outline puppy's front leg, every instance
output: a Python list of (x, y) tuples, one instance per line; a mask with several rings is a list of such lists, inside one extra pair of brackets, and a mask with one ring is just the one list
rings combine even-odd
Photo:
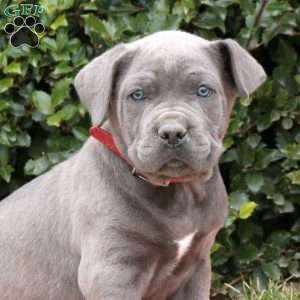
[(170, 300), (186, 300), (184, 299), (193, 300), (209, 300), (210, 289), (211, 285), (211, 271), (210, 250), (214, 242), (216, 234), (218, 230), (214, 230), (209, 234), (202, 238), (198, 245), (196, 246), (197, 248), (198, 259), (196, 263), (195, 272), (187, 283), (181, 288), (177, 292)]
[(146, 262), (147, 258), (142, 255), (137, 254), (130, 244), (120, 240), (113, 242), (105, 240), (97, 241), (90, 237), (89, 241), (85, 241), (82, 251), (81, 259), (78, 272), (78, 281), (80, 289), (86, 300), (141, 300), (146, 286), (151, 275), (151, 266)]
[(197, 267), (197, 269), (190, 280), (170, 299), (172, 300), (209, 300), (210, 287), (211, 281), (211, 272), (210, 259), (208, 258), (201, 261)]

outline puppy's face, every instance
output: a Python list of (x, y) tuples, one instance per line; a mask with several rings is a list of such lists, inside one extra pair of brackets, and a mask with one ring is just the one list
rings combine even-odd
[[(248, 94), (253, 88), (244, 74), (235, 69), (239, 67), (244, 68), (248, 63), (253, 64), (260, 82), (254, 83), (255, 88), (262, 82), (264, 75), (263, 70), (249, 54), (234, 42), (231, 48), (223, 42), (209, 42), (198, 37), (182, 32), (164, 32), (156, 34), (126, 45), (123, 50), (118, 52), (114, 69), (111, 73), (107, 72), (106, 76), (111, 76), (108, 107), (109, 116), (115, 129), (117, 143), (138, 171), (152, 178), (168, 178), (201, 176), (203, 178), (208, 178), (211, 170), (216, 164), (222, 152), (222, 141), (228, 122), (234, 99), (237, 94)], [(238, 47), (238, 53), (234, 55), (235, 47)], [(236, 66), (241, 63), (245, 65)]]
[(124, 142), (126, 146), (128, 156), (135, 167), (143, 173), (168, 177), (175, 177), (208, 172), (216, 163), (222, 151), (222, 143), (221, 138), (224, 126), (224, 121), (228, 116), (228, 108), (226, 95), (220, 75), (210, 57), (209, 52), (205, 48), (201, 50), (201, 45), (197, 45), (193, 48), (186, 49), (186, 45), (180, 49), (167, 44), (162, 51), (158, 49), (142, 50), (133, 58), (128, 68), (120, 77), (118, 81), (115, 101), (117, 116)]

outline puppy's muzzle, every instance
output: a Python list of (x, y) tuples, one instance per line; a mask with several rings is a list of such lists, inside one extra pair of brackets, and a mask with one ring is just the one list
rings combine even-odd
[(168, 108), (162, 110), (157, 116), (155, 121), (156, 125), (156, 129), (157, 135), (161, 142), (166, 146), (170, 148), (174, 148), (179, 146), (186, 142), (188, 133), (188, 123), (186, 115), (181, 111), (177, 107), (177, 109), (173, 108), (171, 112)]

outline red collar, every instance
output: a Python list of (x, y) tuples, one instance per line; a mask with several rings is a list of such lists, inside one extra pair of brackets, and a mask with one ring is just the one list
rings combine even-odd
[[(92, 136), (107, 147), (107, 148), (120, 158), (124, 160), (132, 167), (131, 174), (143, 180), (152, 184), (153, 184), (149, 179), (141, 174), (136, 172), (136, 169), (120, 151), (117, 147), (114, 141), (112, 136), (109, 132), (102, 128), (96, 127), (91, 127), (89, 131), (91, 136)], [(177, 183), (184, 182), (184, 178), (172, 178), (161, 184), (163, 186), (167, 186), (171, 183)]]

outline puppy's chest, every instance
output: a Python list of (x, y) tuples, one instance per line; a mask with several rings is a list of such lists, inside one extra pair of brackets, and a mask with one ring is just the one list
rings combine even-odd
[(201, 260), (201, 239), (200, 235), (197, 231), (193, 231), (181, 238), (173, 241), (170, 247), (169, 255), (162, 255), (159, 261), (158, 260), (156, 271), (154, 275), (153, 280), (148, 291), (147, 296), (144, 300), (164, 300), (171, 295), (186, 282), (193, 274), (197, 265)]
[(177, 248), (176, 259), (176, 263), (179, 264), (187, 253), (189, 252), (190, 248), (192, 245), (197, 231), (193, 231), (182, 238), (174, 241), (174, 245), (175, 244)]

